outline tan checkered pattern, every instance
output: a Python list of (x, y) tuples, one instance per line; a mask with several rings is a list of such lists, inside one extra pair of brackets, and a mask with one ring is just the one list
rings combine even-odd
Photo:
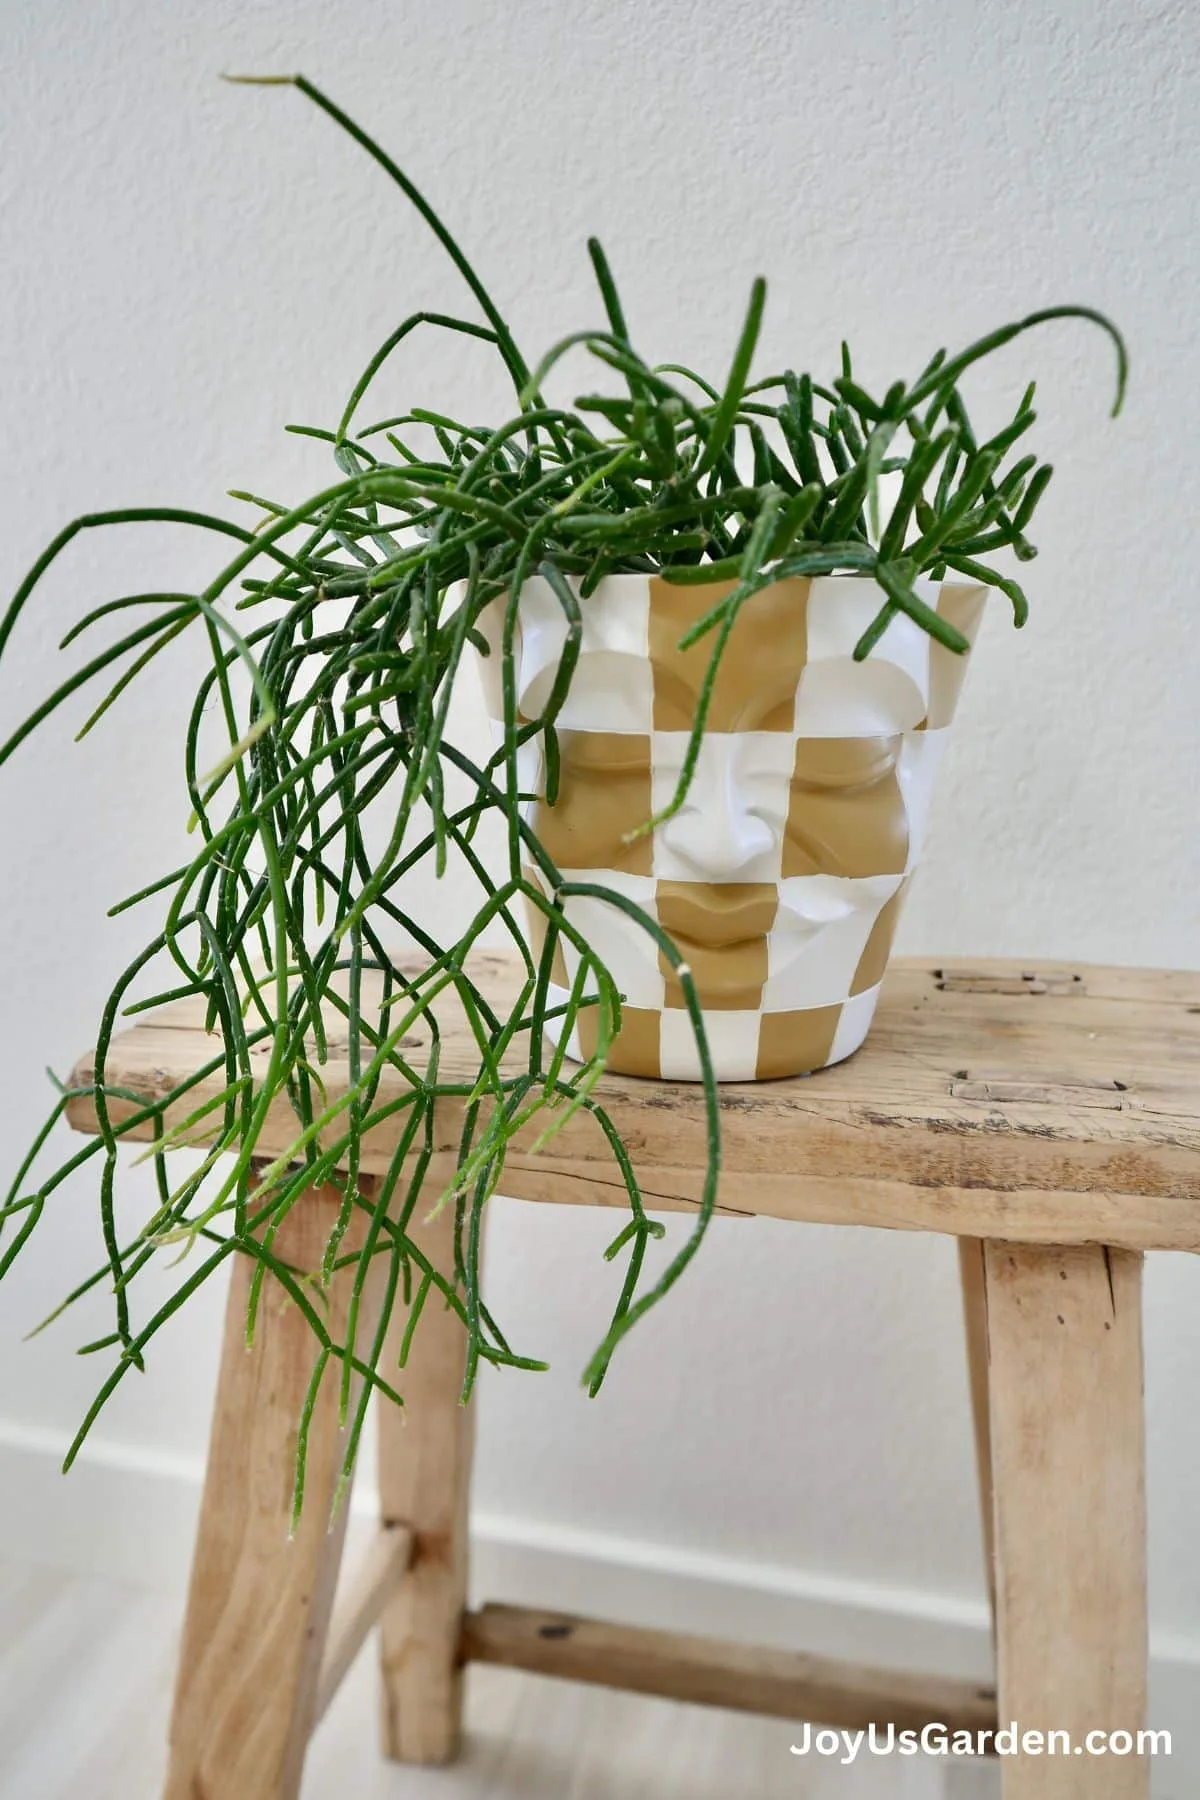
[[(678, 587), (649, 576), (609, 577), (583, 605), (584, 633), (579, 665), (559, 724), (560, 782), (555, 806), (538, 800), (528, 814), (544, 847), (565, 877), (597, 881), (635, 900), (673, 938), (695, 980), (718, 1077), (728, 1080), (768, 1078), (811, 1071), (850, 1054), (866, 1036), (905, 891), (919, 848), (936, 768), (968, 659), (952, 657), (906, 620), (895, 620), (865, 664), (852, 663), (851, 648), (879, 605), (874, 584), (852, 577), (777, 582), (742, 606), (718, 677), (696, 777), (682, 813), (647, 834), (637, 832), (674, 792), (713, 638), (681, 652), (679, 638), (729, 587)], [(699, 1062), (679, 980), (652, 940), (612, 906), (590, 899), (569, 902), (571, 920), (609, 969), (625, 997), (622, 1030), (609, 1055), (610, 1068), (637, 1075), (695, 1080)], [(547, 584), (532, 580), (523, 591), (519, 617), (518, 695), (522, 713), (535, 717), (550, 687), (566, 635), (562, 612)], [(925, 596), (973, 640), (981, 618), (984, 590), (924, 583)], [(564, 1004), (578, 965), (578, 953), (560, 943), (553, 972), (552, 1001)], [(582, 1058), (595, 1049), (596, 1009), (585, 1009), (567, 1049)], [(530, 791), (542, 788), (531, 745), (521, 774)], [(502, 717), (493, 658), (489, 710)], [(544, 920), (530, 921), (535, 949), (544, 941)]]

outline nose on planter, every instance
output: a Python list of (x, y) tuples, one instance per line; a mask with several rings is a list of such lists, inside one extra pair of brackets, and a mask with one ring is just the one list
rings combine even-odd
[[(593, 883), (633, 903), (666, 932), (693, 977), (717, 1078), (750, 1081), (811, 1072), (853, 1054), (869, 1029), (907, 884), (919, 857), (934, 779), (970, 655), (954, 655), (903, 615), (895, 616), (865, 662), (853, 661), (853, 648), (880, 605), (874, 581), (854, 576), (783, 580), (742, 604), (717, 672), (694, 772), (681, 806), (665, 818), (678, 788), (713, 641), (711, 634), (682, 651), (679, 639), (734, 586), (730, 582), (681, 587), (655, 575), (608, 576), (580, 605), (582, 634), (577, 665), (557, 722), (558, 788), (553, 805), (546, 800), (545, 755), (540, 735), (522, 751), (522, 786), (534, 796), (526, 820), (565, 882)], [(623, 998), (621, 1027), (609, 1050), (609, 1068), (631, 1075), (699, 1080), (700, 1056), (680, 979), (652, 934), (611, 900), (570, 895), (564, 909), (568, 924), (612, 976)], [(569, 638), (567, 616), (549, 584), (534, 577), (520, 591), (513, 641), (515, 690), (520, 717), (535, 720), (544, 707)], [(924, 580), (915, 584), (922, 598), (974, 643), (987, 594), (983, 587)], [(503, 731), (503, 600), (480, 620), (492, 652), (482, 663), (489, 712)], [(553, 957), (550, 1008), (567, 1006), (583, 957), (565, 933)], [(599, 1026), (595, 1006), (578, 1011), (565, 1048), (577, 1060), (595, 1052)], [(545, 943), (546, 916), (531, 904), (528, 927), (536, 951)], [(548, 894), (547, 877), (530, 866), (529, 878)], [(589, 972), (583, 992), (599, 991)]]
[(700, 750), (704, 768), (678, 811), (658, 828), (663, 849), (673, 863), (688, 870), (688, 879), (711, 884), (742, 883), (767, 870), (780, 842), (778, 821), (765, 816), (756, 803), (753, 763), (753, 738), (747, 733), (721, 733), (705, 739)]

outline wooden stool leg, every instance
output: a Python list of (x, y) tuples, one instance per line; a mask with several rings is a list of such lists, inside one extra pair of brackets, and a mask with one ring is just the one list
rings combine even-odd
[(988, 1388), (988, 1334), (983, 1240), (975, 1238), (959, 1238), (958, 1246), (966, 1348), (973, 1424), (985, 1564), (994, 1638), (996, 1604), (992, 1457)]
[[(435, 1764), (451, 1761), (459, 1749), (463, 1692), (460, 1641), (467, 1589), (469, 1481), (473, 1444), (473, 1408), (459, 1405), (466, 1346), (464, 1327), (434, 1292), (427, 1301), (415, 1331), (407, 1366), (397, 1383), (406, 1403), (402, 1410), (385, 1403), (379, 1407), (380, 1489), (383, 1524), (406, 1524), (414, 1533), (413, 1559), (405, 1579), (381, 1616), (382, 1739), (385, 1756), (405, 1762)], [(453, 1208), (447, 1207), (419, 1231), (418, 1240), (435, 1266), (445, 1273), (453, 1268)], [(396, 1305), (393, 1344), (398, 1348), (405, 1321), (403, 1307)]]
[(1088, 1246), (1057, 1248), (987, 1241), (985, 1255), (992, 1458), (994, 1462), (1000, 1722), (1025, 1730), (1070, 1732), (1072, 1754), (1007, 1756), (1002, 1763), (1004, 1800), (1147, 1800), (1148, 1763), (1138, 1755), (1072, 1753), (1090, 1731), (1137, 1733), (1144, 1725), (1147, 1650), (1140, 1254)]
[[(331, 1363), (319, 1393), (309, 1431), (305, 1504), (296, 1537), (289, 1539), (297, 1426), (317, 1354), (317, 1342), (301, 1313), (271, 1277), (263, 1286), (253, 1350), (244, 1345), (246, 1306), (254, 1264), (238, 1255), (233, 1266), (207, 1471), (176, 1688), (164, 1800), (295, 1800), (315, 1710), (319, 1668), (339, 1566), (348, 1508), (329, 1529), (331, 1504), (345, 1444), (337, 1418), (340, 1368)], [(314, 1189), (297, 1201), (276, 1239), (275, 1251), (295, 1268), (317, 1271), (340, 1196), (330, 1189)], [(340, 1342), (353, 1275), (349, 1271), (331, 1283), (328, 1327)], [(360, 1313), (359, 1337), (369, 1335), (377, 1322), (377, 1283), (373, 1280)]]

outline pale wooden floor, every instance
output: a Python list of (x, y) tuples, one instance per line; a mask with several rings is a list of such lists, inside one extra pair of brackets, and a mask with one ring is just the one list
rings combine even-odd
[[(375, 1751), (375, 1674), (369, 1650), (360, 1659), (312, 1743), (302, 1800), (509, 1800), (994, 1800), (1000, 1789), (996, 1769), (909, 1759), (864, 1759), (847, 1769), (790, 1755), (794, 1733), (789, 1724), (541, 1680), (500, 1669), (474, 1669), (469, 1678), (467, 1757), (454, 1770), (424, 1771), (385, 1764)], [(179, 1609), (178, 1600), (113, 1582), (0, 1562), (0, 1800), (157, 1800)]]

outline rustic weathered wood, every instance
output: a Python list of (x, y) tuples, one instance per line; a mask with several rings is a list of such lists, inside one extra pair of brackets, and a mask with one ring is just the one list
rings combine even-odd
[(490, 1604), (465, 1616), (462, 1640), (463, 1659), (502, 1664), (532, 1672), (694, 1703), (742, 1710), (849, 1730), (892, 1722), (900, 1730), (918, 1730), (932, 1722), (974, 1732), (996, 1728), (995, 1690), (965, 1681), (881, 1670), (800, 1653), (746, 1646), (677, 1633), (606, 1623), (536, 1609)]
[[(402, 1381), (405, 1408), (380, 1407), (379, 1482), (383, 1523), (407, 1525), (413, 1535), (413, 1558), (408, 1573), (381, 1615), (382, 1735), (385, 1755), (409, 1763), (442, 1763), (453, 1759), (459, 1746), (463, 1696), (458, 1647), (466, 1599), (468, 1507), (475, 1410), (460, 1404), (467, 1341), (459, 1319), (434, 1298), (429, 1298), (415, 1333)], [(446, 1207), (416, 1232), (431, 1262), (447, 1273), (453, 1268), (453, 1208)], [(398, 1303), (392, 1320), (389, 1356), (397, 1354), (407, 1315)]]
[(976, 1238), (958, 1238), (958, 1247), (966, 1349), (973, 1425), (985, 1566), (994, 1635), (996, 1591), (995, 1583), (993, 1479), (988, 1390), (988, 1343), (984, 1243)]
[[(309, 1431), (305, 1506), (296, 1534), (288, 1540), (298, 1421), (318, 1350), (310, 1326), (270, 1276), (264, 1285), (253, 1349), (245, 1345), (246, 1306), (253, 1264), (239, 1256), (233, 1268), (202, 1507), (178, 1672), (164, 1800), (295, 1800), (317, 1702), (318, 1674), (345, 1532), (346, 1507), (330, 1527), (331, 1506), (345, 1445), (338, 1421), (338, 1370), (331, 1364), (317, 1398)], [(275, 1240), (276, 1253), (296, 1268), (317, 1271), (340, 1196), (317, 1188), (297, 1201)], [(330, 1283), (328, 1322), (336, 1342), (343, 1328), (352, 1278), (351, 1271)], [(371, 1331), (377, 1284), (370, 1281), (360, 1315), (361, 1329)]]
[(327, 1709), (367, 1637), (409, 1568), (412, 1552), (412, 1534), (405, 1526), (381, 1525), (354, 1575), (344, 1598), (338, 1594), (320, 1669), (315, 1715), (318, 1720)]
[[(1003, 1721), (1041, 1731), (1138, 1730), (1143, 1721), (1146, 1635), (1140, 1316), (1141, 1249), (1200, 1249), (1200, 975), (1019, 963), (933, 965), (909, 960), (892, 967), (869, 1043), (849, 1062), (807, 1079), (723, 1087), (724, 1212), (951, 1233), (959, 1238), (977, 1454), (994, 1577)], [(377, 1614), (381, 1623), (385, 1749), (403, 1761), (445, 1762), (458, 1746), (464, 1657), (853, 1728), (875, 1721), (988, 1728), (997, 1712), (989, 1690), (493, 1606), (464, 1620), (472, 1417), (458, 1405), (465, 1341), (454, 1315), (429, 1307), (404, 1374), (405, 1409), (382, 1408), (380, 1480), (385, 1529), (411, 1532), (412, 1566), (397, 1583), (400, 1549), (386, 1555), (383, 1583), (354, 1592), (319, 1675), (341, 1538), (322, 1528), (340, 1451), (330, 1383), (312, 1424), (308, 1511), (296, 1542), (284, 1546), (295, 1424), (314, 1349), (306, 1325), (288, 1311), (270, 1310), (252, 1357), (239, 1347), (247, 1270), (236, 1275), (176, 1708), (168, 1800), (293, 1800), (310, 1723)], [(705, 1123), (699, 1088), (608, 1076), (597, 1093), (631, 1151), (651, 1210), (695, 1210), (703, 1188)], [(626, 1197), (594, 1119), (578, 1114), (541, 1154), (528, 1142), (509, 1148), (504, 1192), (533, 1200), (625, 1206)], [(156, 1103), (219, 1051), (196, 1002), (166, 1008), (113, 1041), (105, 1080)], [(1006, 1758), (1005, 1800), (1145, 1800), (1146, 1765), (1132, 1756)], [(476, 1044), (449, 1004), (439, 1007), (442, 1080), (475, 1076)], [(330, 1207), (314, 1194), (292, 1215), (290, 1260), (316, 1266)], [(437, 1115), (427, 1191), (436, 1195), (454, 1172), (460, 1103), (448, 1100)], [(500, 1011), (515, 996), (515, 959), (484, 954), (474, 973)], [(334, 1008), (325, 1081), (331, 1100), (347, 1089), (348, 1048)], [(297, 1124), (281, 1100), (256, 1147), (265, 1156), (286, 1156)], [(395, 1127), (384, 1122), (364, 1146), (363, 1169), (376, 1172), (393, 1156)], [(449, 1266), (451, 1221), (445, 1212), (425, 1228), (432, 1255)], [(90, 1097), (80, 1092), (68, 1112), (78, 1130), (97, 1129)], [(216, 1091), (219, 1074), (167, 1111), (182, 1118)], [(403, 1043), (418, 1064), (429, 1032), (415, 1021)], [(129, 1118), (134, 1103), (113, 1100), (113, 1119)], [(85, 1061), (72, 1080), (85, 1089), (93, 1075)], [(345, 1290), (334, 1286), (334, 1329)], [(405, 1321), (396, 1309), (393, 1353)]]
[[(1137, 1732), (1144, 1724), (1147, 1643), (1140, 1255), (1087, 1247), (1039, 1248), (992, 1242), (985, 1246), (992, 1456), (994, 1461), (1000, 1717), (1025, 1729), (1066, 1731), (1077, 1744), (1092, 1730)], [(1147, 1800), (1149, 1767), (1142, 1757), (1070, 1755), (1005, 1758), (1004, 1800)]]
[[(774, 1170), (748, 1175), (726, 1167), (721, 1183), (719, 1212), (730, 1217), (770, 1216), (798, 1222), (906, 1230), (1037, 1243), (1108, 1243), (1124, 1248), (1200, 1251), (1200, 1200), (1164, 1199), (1111, 1191), (994, 1190), (984, 1186), (913, 1186), (913, 1175), (890, 1180), (832, 1175), (804, 1168), (795, 1175)], [(609, 1168), (594, 1162), (567, 1162), (547, 1153), (530, 1158), (517, 1150), (506, 1156), (503, 1186), (507, 1196), (536, 1202), (605, 1205), (627, 1210), (628, 1194)], [(648, 1212), (696, 1212), (703, 1184), (700, 1168), (663, 1167), (638, 1160), (637, 1170)], [(765, 1126), (764, 1143), (777, 1143), (780, 1168), (792, 1153), (790, 1134)], [(455, 1166), (452, 1154), (434, 1160), (432, 1175), (448, 1182)], [(650, 1126), (641, 1124), (636, 1142), (645, 1143)]]
[[(903, 959), (889, 970), (872, 1034), (856, 1057), (810, 1078), (727, 1086), (723, 1092), (724, 1169), (720, 1200), (729, 1211), (1044, 1243), (1107, 1243), (1125, 1247), (1200, 1251), (1200, 974), (996, 962), (946, 965)], [(653, 1207), (690, 1209), (699, 1198), (704, 1160), (703, 1098), (696, 1087), (608, 1076), (597, 1093), (630, 1147)], [(625, 1204), (609, 1153), (596, 1121), (580, 1113), (540, 1156), (515, 1147), (505, 1163), (505, 1190), (517, 1198)], [(107, 1080), (155, 1100), (214, 1055), (220, 1045), (203, 1031), (202, 1004), (187, 1001), (161, 1010), (113, 1041)], [(474, 1077), (478, 1053), (448, 1001), (442, 1010), (442, 1078)], [(477, 979), (501, 1008), (514, 993), (515, 959), (490, 952), (477, 960)], [(262, 1153), (281, 1154), (295, 1135), (295, 1118), (284, 1099), (269, 1118)], [(379, 1171), (393, 1153), (396, 1125), (385, 1120), (364, 1146), (364, 1168)], [(344, 1022), (334, 1018), (327, 1082), (331, 1099), (346, 1082)], [(436, 1129), (443, 1160), (452, 1156), (460, 1119), (457, 1102), (446, 1101)], [(70, 1121), (80, 1130), (95, 1130), (94, 1109), (83, 1095), (70, 1104)], [(419, 1060), (428, 1031), (418, 1022), (406, 1037), (406, 1056)], [(223, 1079), (217, 1076), (187, 1096), (189, 1112)], [(130, 1116), (130, 1103), (113, 1102), (114, 1119)], [(72, 1079), (82, 1086), (92, 1077), (86, 1061)]]

